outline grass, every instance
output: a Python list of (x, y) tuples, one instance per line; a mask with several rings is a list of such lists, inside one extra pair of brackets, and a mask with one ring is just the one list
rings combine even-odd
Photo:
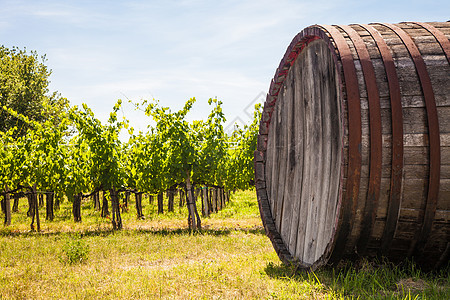
[[(294, 268), (281, 264), (262, 228), (254, 192), (237, 192), (225, 209), (207, 219), (202, 219), (203, 231), (191, 233), (187, 230), (186, 209), (177, 207), (175, 212), (157, 216), (155, 204), (149, 206), (148, 199), (143, 200), (145, 220), (136, 220), (133, 208), (123, 214), (124, 230), (112, 232), (109, 221), (101, 218), (89, 201), (83, 202), (82, 215), (83, 223), (73, 223), (70, 204), (63, 203), (53, 222), (42, 220), (42, 233), (30, 232), (25, 206), (20, 206), (20, 213), (13, 213), (12, 226), (0, 228), (0, 299), (358, 299), (450, 299), (450, 280), (448, 269), (434, 274), (423, 273), (412, 263), (393, 265), (387, 262), (375, 262), (363, 261), (342, 263), (338, 268), (323, 268), (314, 273), (296, 273)], [(46, 212), (42, 209), (41, 216)]]

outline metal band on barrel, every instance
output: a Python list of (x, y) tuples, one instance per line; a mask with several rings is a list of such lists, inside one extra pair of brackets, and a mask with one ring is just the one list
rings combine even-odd
[(437, 41), (441, 47), (443, 51), (446, 56), (448, 62), (450, 63), (450, 43), (449, 39), (445, 36), (446, 35), (430, 24), (421, 22), (410, 22), (416, 24), (422, 27), (432, 34)]
[(375, 71), (366, 45), (361, 37), (351, 26), (344, 25), (339, 26), (348, 34), (354, 45), (360, 61), (363, 73), (368, 97), (369, 111), (370, 145), (370, 160), (369, 183), (361, 227), (360, 236), (358, 242), (358, 253), (363, 253), (367, 246), (375, 221), (378, 202), (380, 194), (382, 163), (382, 139), (381, 116), (380, 102), (379, 93), (376, 81)]
[(427, 71), (425, 63), (418, 48), (411, 37), (402, 29), (396, 25), (388, 24), (382, 24), (388, 27), (398, 35), (406, 47), (414, 63), (416, 70), (422, 89), (426, 107), (428, 127), (429, 145), (429, 172), (428, 193), (427, 197), (424, 217), (422, 227), (417, 240), (412, 243), (412, 248), (419, 252), (422, 252), (430, 233), (436, 211), (438, 198), (440, 179), (440, 140), (439, 125), (436, 104), (433, 90), (431, 80)]
[(389, 202), (385, 227), (382, 237), (380, 250), (381, 254), (386, 254), (394, 237), (398, 221), (398, 216), (400, 208), (403, 167), (403, 120), (401, 99), (400, 90), (400, 86), (396, 70), (391, 53), (388, 46), (382, 36), (373, 26), (367, 25), (360, 25), (366, 29), (373, 38), (380, 52), (384, 64), (389, 87), (390, 100), (391, 104), (392, 136), (392, 154), (390, 192)]

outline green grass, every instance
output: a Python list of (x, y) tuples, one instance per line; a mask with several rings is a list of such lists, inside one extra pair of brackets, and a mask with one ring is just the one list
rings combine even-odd
[(41, 209), (42, 233), (29, 232), (30, 219), (26, 217), (26, 206), (20, 206), (20, 213), (13, 213), (13, 226), (0, 228), (0, 299), (359, 299), (450, 299), (450, 280), (448, 269), (436, 274), (424, 274), (411, 263), (396, 265), (364, 261), (342, 263), (338, 268), (323, 268), (314, 273), (296, 273), (294, 268), (281, 264), (262, 228), (254, 192), (237, 192), (226, 208), (207, 219), (202, 218), (204, 230), (192, 233), (187, 230), (186, 209), (176, 207), (175, 212), (157, 216), (155, 204), (149, 205), (147, 197), (143, 200), (145, 220), (136, 220), (133, 206), (123, 214), (124, 230), (112, 232), (110, 223), (93, 210), (90, 201), (84, 201), (82, 211), (83, 223), (73, 224), (70, 205), (64, 202), (52, 223), (45, 220), (45, 211)]

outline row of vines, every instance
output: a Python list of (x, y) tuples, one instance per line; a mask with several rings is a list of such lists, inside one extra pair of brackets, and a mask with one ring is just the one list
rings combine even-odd
[[(81, 203), (84, 198), (92, 198), (104, 217), (109, 216), (114, 229), (122, 229), (121, 207), (129, 204), (130, 194), (134, 194), (137, 218), (142, 218), (142, 195), (147, 194), (158, 199), (158, 209), (162, 212), (162, 198), (165, 191), (169, 199), (169, 211), (173, 208), (174, 194), (179, 193), (188, 209), (188, 226), (194, 230), (202, 227), (196, 199), (201, 199), (201, 213), (205, 216), (223, 207), (229, 199), (229, 191), (250, 188), (253, 178), (253, 151), (256, 145), (256, 136), (260, 114), (260, 107), (256, 105), (253, 122), (243, 128), (237, 127), (231, 136), (224, 133), (223, 125), (226, 120), (222, 108), (222, 103), (215, 99), (209, 99), (210, 113), (205, 120), (187, 122), (186, 116), (196, 101), (193, 97), (186, 102), (182, 109), (174, 112), (157, 101), (144, 101), (134, 106), (145, 114), (151, 125), (146, 132), (134, 132), (127, 119), (117, 117), (121, 112), (122, 100), (115, 104), (107, 122), (102, 123), (86, 105), (79, 107), (69, 105), (40, 122), (31, 119), (6, 106), (0, 108), (18, 124), (0, 133), (0, 185), (2, 192), (2, 208), (5, 226), (11, 224), (11, 214), (16, 210), (19, 198), (27, 196), (29, 208), (27, 214), (31, 219), (31, 230), (40, 230), (39, 204), (46, 197), (46, 219), (51, 220), (61, 201), (71, 201), (74, 222), (81, 222)], [(122, 130), (128, 130), (129, 140), (124, 142), (119, 137)]]

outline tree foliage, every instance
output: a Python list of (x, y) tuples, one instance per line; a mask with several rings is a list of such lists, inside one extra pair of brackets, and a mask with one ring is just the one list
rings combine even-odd
[[(0, 105), (13, 110), (27, 117), (31, 120), (42, 122), (46, 120), (51, 116), (56, 116), (58, 112), (65, 108), (67, 103), (67, 99), (63, 98), (56, 92), (50, 94), (48, 86), (51, 72), (45, 64), (46, 56), (39, 57), (36, 51), (31, 51), (29, 54), (25, 49), (23, 50), (16, 48), (9, 49), (0, 45)], [(30, 125), (23, 120), (19, 119), (3, 110), (0, 110), (0, 131), (4, 132), (13, 127), (18, 127), (15, 131), (16, 136), (24, 135)]]

